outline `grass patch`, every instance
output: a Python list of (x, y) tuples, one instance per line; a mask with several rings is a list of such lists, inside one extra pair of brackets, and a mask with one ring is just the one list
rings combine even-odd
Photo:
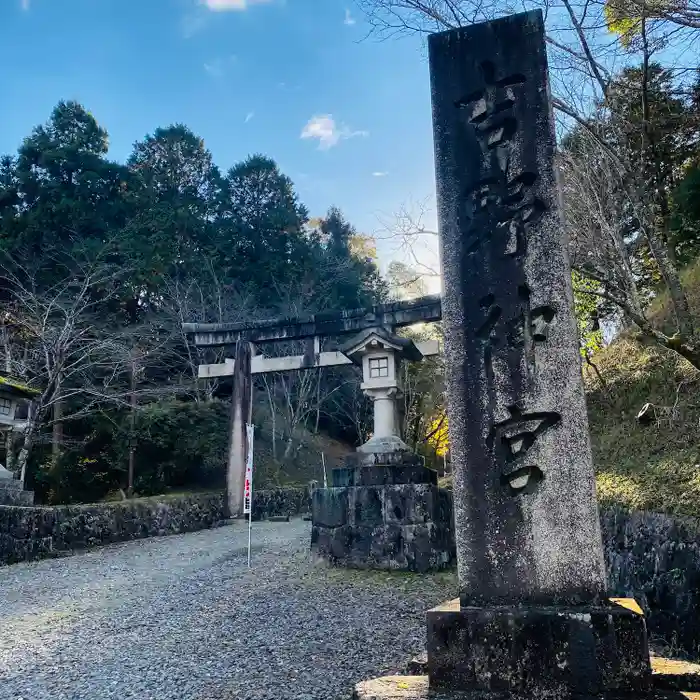
[[(700, 261), (684, 269), (681, 273), (681, 281), (686, 293), (690, 309), (695, 318), (700, 318)], [(663, 294), (658, 297), (653, 303), (648, 314), (649, 319), (658, 327), (667, 334), (671, 335), (676, 331), (672, 323), (674, 318), (672, 308), (667, 295)]]
[(443, 597), (457, 597), (458, 583), (456, 568), (452, 568), (441, 571), (432, 571), (419, 574), (409, 571), (401, 571), (353, 569), (324, 565), (308, 573), (318, 580), (322, 578), (325, 585), (331, 586), (336, 584), (344, 587), (351, 585), (356, 588), (374, 591), (378, 589), (384, 589), (403, 592), (409, 594), (424, 591), (443, 591)]
[[(584, 372), (599, 499), (602, 504), (700, 517), (700, 373), (681, 357), (656, 345), (639, 342), (624, 333), (618, 340), (596, 355), (594, 360), (603, 377), (604, 386), (588, 367)], [(692, 315), (700, 320), (700, 261), (682, 271), (681, 277)], [(675, 333), (674, 314), (667, 294), (662, 294), (652, 304), (648, 316), (654, 325), (670, 336)], [(636, 416), (645, 403), (654, 404), (653, 420), (645, 426), (639, 423)]]
[[(329, 579), (347, 580), (348, 576), (357, 576), (358, 579), (365, 581), (386, 582), (398, 587), (405, 583), (412, 583), (416, 576), (415, 572), (402, 570), (381, 570), (347, 569), (339, 567), (326, 567), (327, 575)], [(440, 571), (430, 571), (423, 574), (426, 580), (432, 581), (437, 585), (450, 585), (457, 582), (457, 578), (456, 569), (452, 568)]]
[(170, 502), (188, 497), (206, 495), (219, 495), (223, 493), (224, 489), (192, 489), (190, 490), (174, 491), (159, 495), (143, 496), (136, 495), (131, 498), (122, 498), (120, 493), (111, 493), (104, 499), (98, 503), (86, 504), (72, 504), (75, 505), (98, 505), (107, 504), (116, 505), (127, 504), (135, 502)]
[[(616, 504), (631, 508), (700, 516), (700, 445), (698, 441), (698, 429), (700, 425), (700, 373), (682, 358), (658, 347), (642, 345), (627, 337), (623, 337), (601, 352), (594, 359), (605, 381), (604, 387), (589, 369), (584, 372), (599, 499), (605, 505)], [(644, 426), (637, 419), (637, 414), (645, 403), (654, 404), (653, 420)]]

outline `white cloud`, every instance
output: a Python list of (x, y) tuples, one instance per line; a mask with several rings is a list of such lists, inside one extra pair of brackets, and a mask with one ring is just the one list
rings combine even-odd
[(30, 0), (21, 0), (21, 6), (22, 10), (26, 11), (30, 9)]
[(262, 4), (272, 1), (270, 0), (200, 0), (200, 4), (204, 5), (210, 10), (219, 12), (222, 11), (238, 11), (245, 10), (250, 6), (256, 4)]
[(319, 150), (327, 150), (337, 145), (340, 141), (360, 136), (367, 137), (369, 133), (363, 130), (352, 130), (345, 125), (337, 124), (332, 115), (316, 115), (310, 119), (304, 127), (299, 138), (306, 139), (317, 139), (319, 143)]
[(215, 78), (222, 78), (226, 74), (227, 70), (236, 60), (236, 56), (230, 56), (226, 58), (217, 58), (209, 62), (204, 63), (204, 67), (205, 71)]
[(372, 173), (373, 178), (374, 177), (383, 177), (388, 175), (388, 172), (384, 171), (376, 171)]
[(244, 123), (247, 123), (252, 120), (255, 115), (256, 114), (252, 111), (248, 113), (245, 118)]
[(335, 122), (329, 114), (322, 116), (315, 116), (311, 118), (304, 127), (301, 134), (301, 139), (308, 139), (315, 138), (319, 140), (319, 148), (323, 150), (333, 147), (339, 142), (340, 138)]
[(345, 13), (345, 15), (344, 24), (350, 26), (356, 24), (356, 20), (352, 17), (350, 9), (346, 8)]
[[(255, 5), (265, 4), (274, 2), (276, 0), (188, 0), (191, 4), (191, 10), (182, 18), (182, 30), (184, 38), (188, 39), (201, 32), (209, 23), (214, 13), (221, 13), (229, 11), (244, 11)], [(22, 0), (22, 2), (28, 4), (30, 0)]]

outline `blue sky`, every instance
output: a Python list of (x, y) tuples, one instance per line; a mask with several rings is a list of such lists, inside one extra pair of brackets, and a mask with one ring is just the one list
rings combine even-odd
[[(0, 152), (14, 152), (34, 126), (46, 120), (58, 99), (76, 99), (86, 106), (110, 134), (110, 157), (121, 161), (128, 157), (133, 143), (158, 127), (181, 121), (202, 137), (222, 170), (256, 151), (272, 156), (293, 180), (301, 198), (313, 215), (321, 215), (332, 203), (340, 207), (359, 230), (373, 235), (379, 227), (378, 214), (389, 216), (403, 204), (433, 195), (434, 179), (428, 67), (423, 48), (417, 37), (382, 41), (366, 38), (368, 28), (351, 0), (0, 0), (0, 60), (6, 68), (0, 76), (3, 107)], [(379, 240), (380, 256), (384, 265), (394, 256), (393, 245)]]

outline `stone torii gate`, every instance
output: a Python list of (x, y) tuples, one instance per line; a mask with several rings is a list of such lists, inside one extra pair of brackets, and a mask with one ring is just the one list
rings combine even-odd
[[(428, 296), (417, 299), (378, 305), (372, 307), (338, 312), (242, 323), (183, 323), (183, 330), (199, 348), (235, 347), (235, 357), (222, 363), (199, 365), (199, 378), (233, 377), (233, 387), (227, 485), (230, 513), (233, 518), (242, 514), (245, 465), (247, 442), (245, 424), (252, 421), (252, 375), (283, 371), (301, 371), (316, 368), (360, 364), (363, 368), (363, 390), (374, 402), (374, 433), (371, 440), (359, 448), (360, 452), (407, 450), (400, 438), (396, 413), (396, 402), (400, 388), (396, 380), (397, 358), (418, 361), (424, 357), (439, 354), (439, 347), (436, 341), (413, 343), (394, 335), (396, 329), (420, 323), (440, 321), (442, 313), (440, 296)], [(306, 349), (303, 355), (272, 358), (256, 353), (257, 347), (291, 340), (305, 341)], [(343, 336), (355, 335), (336, 351), (321, 352), (321, 338)]]

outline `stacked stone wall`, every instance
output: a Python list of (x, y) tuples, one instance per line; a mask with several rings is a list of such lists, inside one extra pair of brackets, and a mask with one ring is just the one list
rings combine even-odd
[[(206, 493), (136, 499), (121, 502), (49, 507), (0, 506), (0, 564), (12, 564), (17, 562), (63, 555), (79, 550), (142, 538), (170, 535), (216, 527), (227, 522), (228, 516), (226, 500), (223, 492)], [(309, 492), (304, 489), (259, 490), (253, 498), (253, 520), (259, 520), (274, 516), (286, 515), (293, 516), (310, 512)]]

